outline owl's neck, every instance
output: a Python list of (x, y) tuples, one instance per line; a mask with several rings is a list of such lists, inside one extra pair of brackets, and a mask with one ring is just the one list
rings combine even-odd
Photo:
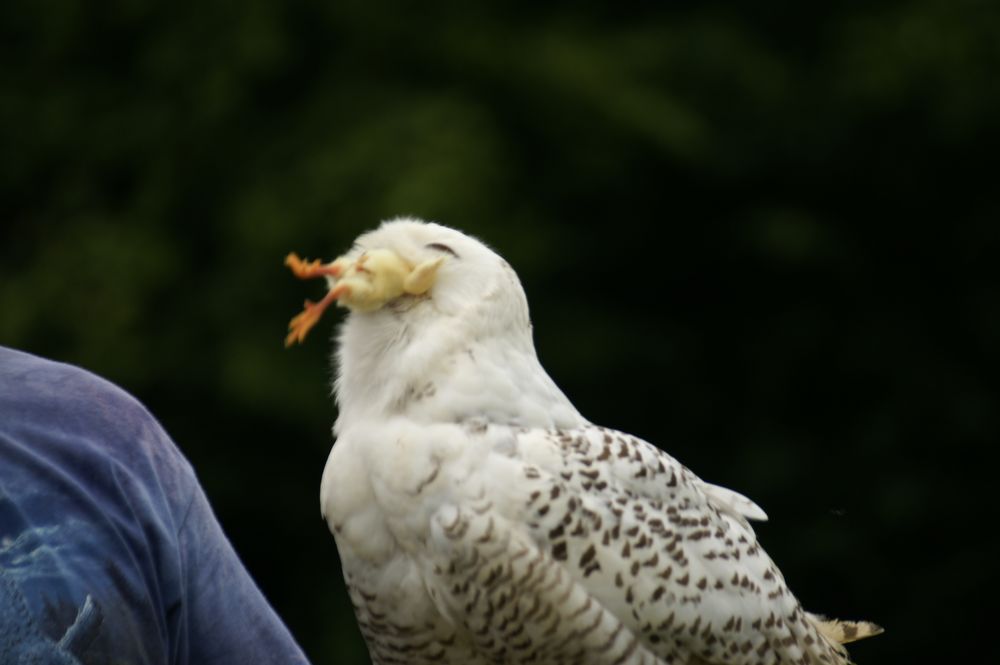
[(572, 427), (586, 422), (539, 364), (532, 342), (530, 325), (480, 326), (466, 318), (423, 316), (416, 309), (401, 313), (388, 311), (363, 316), (351, 315), (341, 330), (336, 394), (339, 414), (335, 430), (338, 434), (354, 424), (403, 417), (426, 423), (490, 423), (526, 427)]

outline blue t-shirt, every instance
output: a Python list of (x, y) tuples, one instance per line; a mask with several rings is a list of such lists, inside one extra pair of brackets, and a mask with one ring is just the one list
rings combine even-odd
[(243, 567), (216, 520), (188, 462), (145, 408), (121, 389), (81, 369), (0, 347), (0, 665), (209, 665), (306, 664), (305, 657)]

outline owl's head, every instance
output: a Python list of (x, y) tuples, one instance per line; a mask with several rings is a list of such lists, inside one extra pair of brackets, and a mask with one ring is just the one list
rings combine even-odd
[(300, 343), (328, 306), (334, 303), (351, 310), (350, 318), (370, 319), (404, 325), (431, 318), (460, 318), (467, 323), (478, 320), (483, 325), (528, 325), (526, 299), (516, 275), (507, 263), (481, 241), (448, 227), (411, 218), (399, 218), (385, 222), (378, 228), (360, 235), (349, 251), (331, 263), (305, 262), (292, 253), (285, 261), (299, 278), (326, 277), (330, 289), (320, 303), (307, 302), (305, 310), (291, 322), (286, 344)]
[(514, 270), (498, 255), (477, 239), (445, 226), (412, 219), (394, 219), (359, 237), (348, 252), (331, 263), (303, 262), (293, 255), (287, 262), (299, 278), (326, 277), (330, 288), (321, 303), (307, 303), (306, 310), (291, 322), (287, 344), (298, 342), (332, 302), (350, 310), (337, 339), (335, 392), (340, 411), (334, 431), (341, 433), (354, 423), (381, 422), (398, 415), (433, 422), (461, 422), (472, 417), (511, 424), (543, 426), (583, 422), (580, 415), (542, 369), (534, 349), (526, 297)]

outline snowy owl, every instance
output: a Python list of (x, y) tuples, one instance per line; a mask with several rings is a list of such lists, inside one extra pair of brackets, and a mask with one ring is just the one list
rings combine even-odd
[(349, 594), (374, 664), (537, 664), (848, 664), (842, 643), (881, 632), (873, 623), (829, 621), (805, 611), (788, 589), (780, 571), (761, 548), (748, 520), (766, 520), (765, 512), (742, 494), (705, 482), (665, 452), (635, 437), (587, 422), (544, 371), (534, 350), (527, 299), (513, 268), (485, 244), (454, 229), (413, 219), (396, 219), (360, 236), (351, 251), (331, 263), (307, 262), (291, 253), (285, 262), (299, 278), (326, 277), (328, 294), (292, 320), (286, 344), (299, 342), (332, 302), (350, 310), (338, 336), (335, 442), (324, 471), (320, 493), (322, 513), (337, 542)]

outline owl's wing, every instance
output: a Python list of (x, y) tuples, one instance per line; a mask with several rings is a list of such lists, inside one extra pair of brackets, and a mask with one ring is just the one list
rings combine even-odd
[(761, 516), (763, 512), (740, 494), (703, 482), (674, 459), (642, 440), (601, 428), (587, 427), (569, 431), (518, 430), (515, 445), (476, 469), (468, 486), (480, 491), (441, 505), (433, 517), (424, 578), (430, 595), (440, 612), (474, 642), (477, 653), (492, 662), (587, 663), (716, 663), (730, 665), (787, 662), (834, 665), (847, 663), (841, 649), (821, 634), (815, 621), (789, 592), (779, 571), (759, 546), (746, 518)]
[(431, 534), (432, 569), (426, 574), (428, 592), (440, 611), (473, 642), (475, 651), (484, 662), (609, 665), (657, 665), (661, 662), (618, 617), (605, 608), (555, 556), (537, 546), (520, 525), (513, 523), (490, 500), (484, 499), (463, 506), (445, 505), (433, 516)]
[(529, 542), (575, 580), (594, 601), (621, 621), (641, 643), (662, 658), (695, 657), (710, 663), (804, 662), (833, 664), (846, 662), (841, 648), (824, 637), (787, 588), (780, 572), (760, 546), (747, 520), (767, 517), (759, 507), (738, 493), (702, 481), (673, 458), (642, 440), (611, 430), (590, 426), (568, 431), (530, 431), (519, 435), (518, 449), (526, 478), (540, 485), (528, 497), (528, 512), (518, 519)]

